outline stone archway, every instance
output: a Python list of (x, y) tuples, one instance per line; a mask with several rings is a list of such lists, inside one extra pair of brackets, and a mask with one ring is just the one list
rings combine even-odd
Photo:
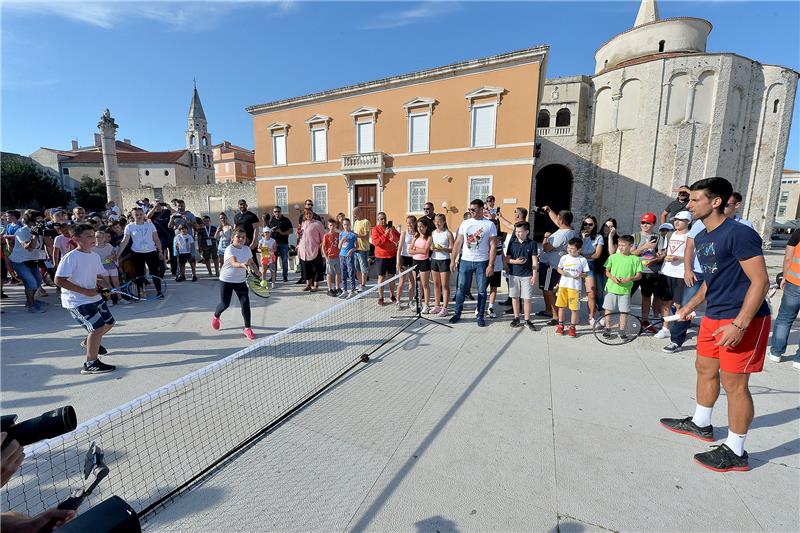
[[(572, 173), (566, 166), (558, 164), (550, 164), (539, 170), (535, 177), (535, 207), (542, 207), (546, 205), (557, 211), (571, 208), (573, 177)], [(535, 240), (541, 241), (545, 232), (551, 232), (557, 229), (550, 219), (548, 215), (537, 211), (533, 218)]]

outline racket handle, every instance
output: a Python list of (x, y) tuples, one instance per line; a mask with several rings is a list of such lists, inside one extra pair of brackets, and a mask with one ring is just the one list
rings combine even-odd
[[(664, 317), (663, 316), (663, 321), (666, 322), (671, 322), (680, 321), (681, 319), (680, 315), (676, 314), (675, 315), (671, 315)], [(692, 312), (687, 316), (687, 320), (691, 320), (696, 317), (696, 312)]]

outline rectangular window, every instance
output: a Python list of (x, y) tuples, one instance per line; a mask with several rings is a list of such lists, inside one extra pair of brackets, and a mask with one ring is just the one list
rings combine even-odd
[(63, 171), (63, 175), (69, 175), (69, 169), (68, 167), (64, 167), (62, 171)]
[(374, 151), (374, 122), (363, 122), (357, 124), (357, 143), (358, 153), (368, 153)]
[(786, 212), (787, 209), (786, 206), (780, 206), (778, 210), (778, 216), (784, 216)]
[(425, 152), (429, 151), (429, 136), (430, 116), (428, 113), (409, 115), (409, 137), (410, 135), (409, 149), (410, 153)]
[(286, 140), (285, 135), (274, 135), (273, 138), (273, 165), (286, 165)]
[(482, 199), (485, 203), (487, 196), (492, 195), (492, 176), (471, 176), (469, 179), (468, 203), (474, 199)]
[(313, 161), (327, 161), (327, 129), (316, 129), (312, 131), (312, 157)]
[(312, 185), (314, 206), (315, 212), (320, 213), (328, 213), (327, 200), (327, 184), (322, 184), (320, 185)]
[(281, 208), (282, 212), (288, 212), (288, 186), (277, 186), (274, 188), (275, 192), (275, 205)]
[(229, 173), (230, 171), (230, 163), (225, 163), (225, 173)]
[(780, 202), (784, 202), (788, 201), (789, 196), (789, 192), (787, 191), (782, 191), (780, 197)]
[(425, 204), (427, 200), (427, 180), (409, 180), (408, 185), (408, 213), (422, 213)]
[(493, 103), (489, 105), (477, 106), (472, 107), (472, 147), (483, 147), (495, 145), (495, 131), (496, 107)]

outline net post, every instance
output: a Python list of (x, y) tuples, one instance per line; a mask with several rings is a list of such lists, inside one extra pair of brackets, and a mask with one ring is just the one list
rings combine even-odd
[(367, 353), (363, 353), (360, 358), (360, 360), (361, 362), (366, 363), (370, 361), (370, 358), (368, 354)]

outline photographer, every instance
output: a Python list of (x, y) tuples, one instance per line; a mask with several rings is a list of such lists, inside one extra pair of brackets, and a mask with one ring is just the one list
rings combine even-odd
[[(76, 511), (70, 510), (60, 510), (56, 508), (52, 508), (34, 517), (16, 512), (8, 512), (0, 513), (0, 529), (5, 533), (33, 533), (42, 531), (47, 532), (63, 525), (76, 515)], [(1, 432), (0, 437), (3, 446), (0, 452), (0, 463), (2, 467), (0, 471), (0, 487), (4, 486), (23, 463), (24, 459), (23, 447), (15, 440), (5, 445), (7, 433)]]
[(41, 275), (38, 263), (43, 245), (44, 224), (36, 224), (37, 218), (42, 217), (41, 213), (29, 208), (22, 215), (23, 226), (16, 231), (14, 235), (15, 243), (9, 259), (14, 270), (23, 282), (25, 291), (27, 311), (31, 313), (45, 313), (44, 304), (35, 300), (35, 295), (42, 283)]

